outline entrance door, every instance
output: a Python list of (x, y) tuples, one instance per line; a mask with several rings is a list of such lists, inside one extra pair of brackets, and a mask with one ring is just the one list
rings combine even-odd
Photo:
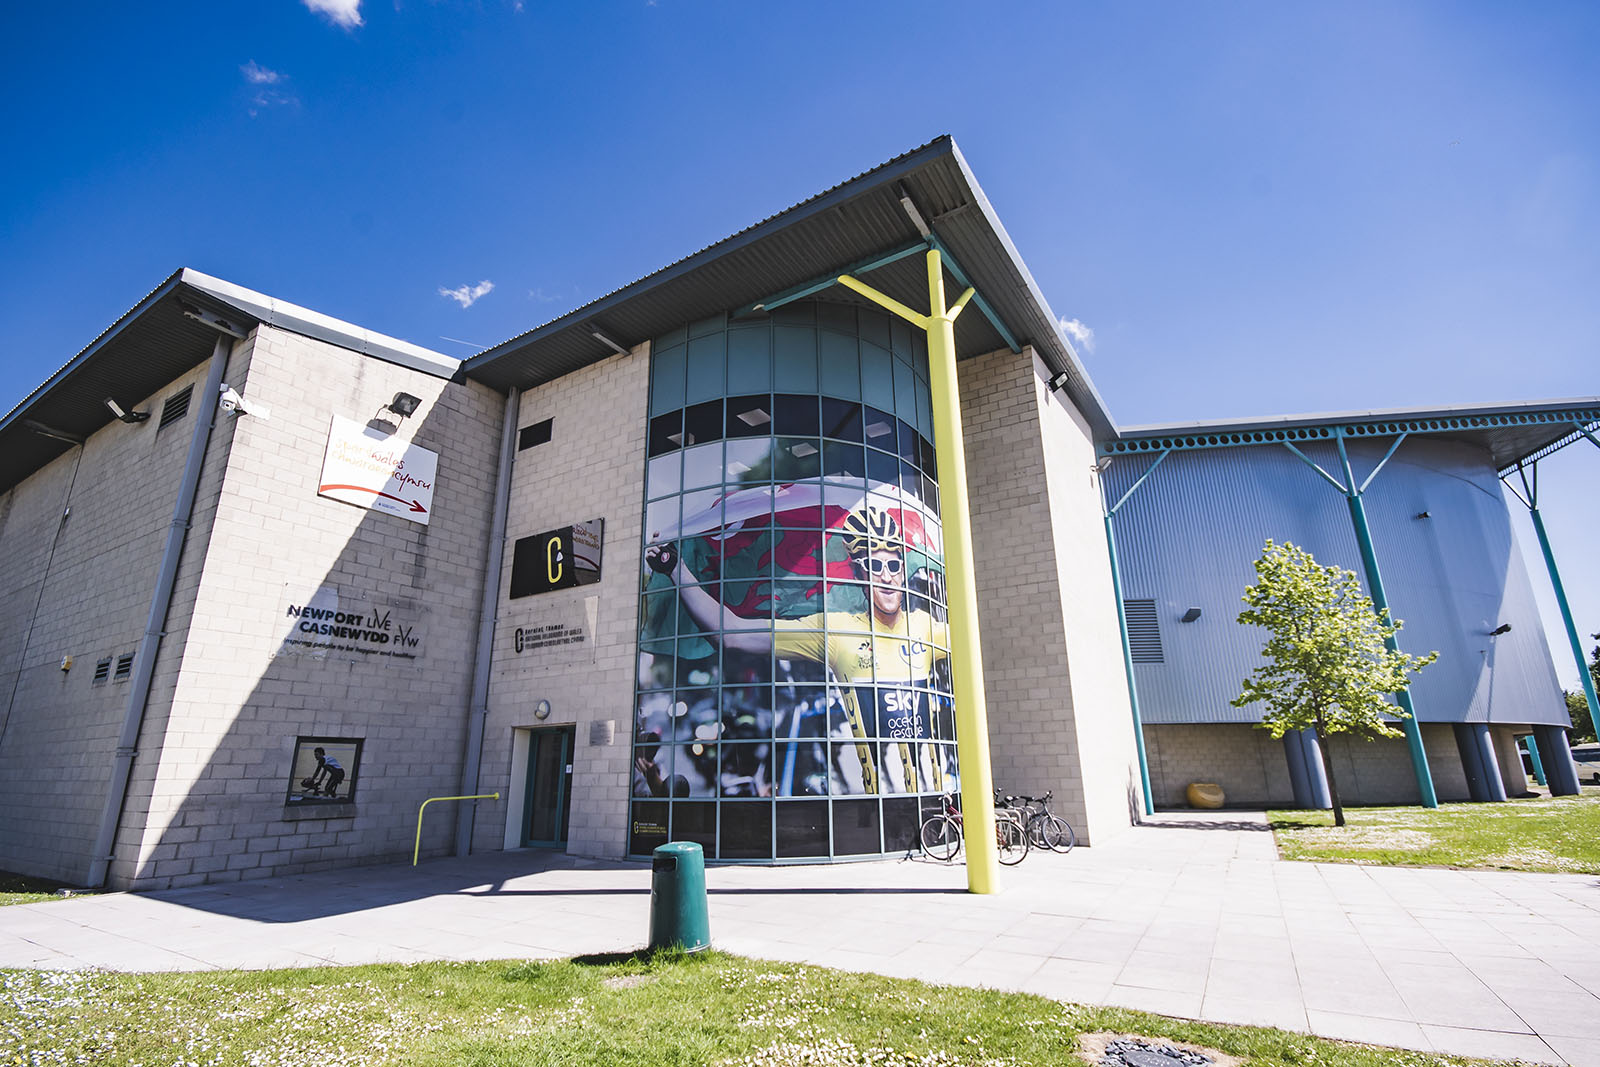
[(529, 752), (522, 839), (523, 846), (559, 848), (567, 843), (575, 727), (564, 726), (530, 731)]

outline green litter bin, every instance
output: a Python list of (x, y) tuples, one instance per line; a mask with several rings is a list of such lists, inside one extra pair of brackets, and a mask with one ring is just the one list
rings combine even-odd
[(710, 947), (704, 856), (702, 846), (691, 842), (669, 842), (653, 849), (650, 930), (649, 946), (652, 950), (675, 946), (687, 952), (696, 952)]

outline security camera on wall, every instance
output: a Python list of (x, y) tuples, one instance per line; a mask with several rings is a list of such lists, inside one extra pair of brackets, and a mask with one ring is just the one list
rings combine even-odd
[(248, 400), (232, 387), (223, 382), (219, 400), (219, 405), (224, 413), (235, 416), (242, 414), (249, 415), (264, 420), (270, 417), (270, 409), (260, 402)]

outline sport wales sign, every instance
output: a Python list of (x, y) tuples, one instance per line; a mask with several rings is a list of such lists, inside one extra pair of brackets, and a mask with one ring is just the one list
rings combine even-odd
[(372, 510), (384, 512), (424, 525), (429, 525), (438, 456), (436, 452), (384, 435), (350, 419), (334, 416), (317, 494)]

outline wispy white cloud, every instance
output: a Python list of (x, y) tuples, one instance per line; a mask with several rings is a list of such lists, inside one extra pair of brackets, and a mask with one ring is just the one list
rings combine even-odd
[(239, 68), (245, 83), (251, 87), (248, 112), (253, 117), (268, 109), (298, 105), (299, 101), (288, 85), (288, 76), (250, 60)]
[(463, 285), (454, 289), (440, 287), (438, 291), (439, 295), (456, 301), (464, 308), (468, 308), (479, 299), (494, 289), (494, 284), (486, 279), (473, 286)]
[(1093, 329), (1086, 324), (1075, 318), (1070, 319), (1063, 317), (1057, 321), (1060, 327), (1072, 343), (1086, 352), (1092, 352), (1094, 348), (1095, 338)]
[(326, 17), (336, 25), (346, 29), (353, 29), (364, 24), (360, 11), (361, 0), (302, 0), (308, 9)]
[(247, 82), (257, 85), (269, 85), (278, 83), (284, 78), (281, 73), (262, 66), (251, 60), (239, 68)]

